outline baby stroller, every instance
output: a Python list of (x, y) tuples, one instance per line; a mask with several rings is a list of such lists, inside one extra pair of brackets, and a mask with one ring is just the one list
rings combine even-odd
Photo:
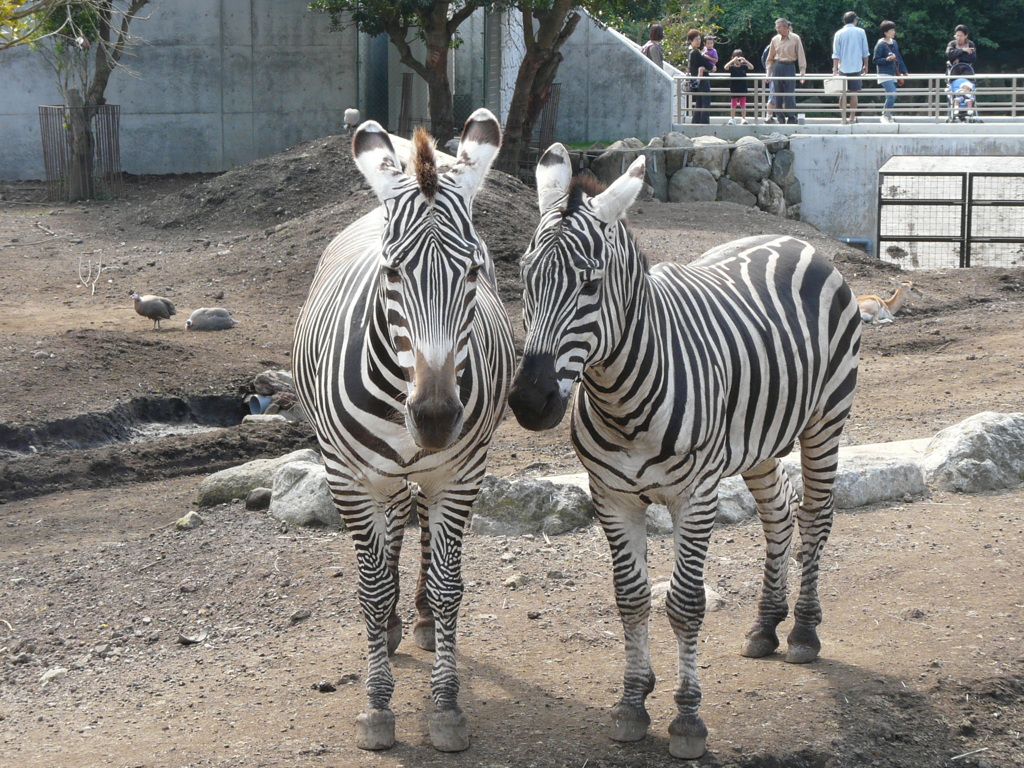
[(949, 104), (949, 110), (946, 122), (950, 123), (957, 122), (979, 123), (983, 122), (977, 117), (976, 102), (976, 83), (974, 79), (975, 73), (971, 65), (959, 62), (949, 67), (947, 73), (948, 80), (947, 97)]

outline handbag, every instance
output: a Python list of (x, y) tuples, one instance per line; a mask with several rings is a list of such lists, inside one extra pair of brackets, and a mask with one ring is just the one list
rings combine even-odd
[(895, 81), (898, 87), (902, 87), (906, 84), (904, 78), (899, 78)]
[(828, 77), (823, 81), (825, 94), (835, 95), (842, 94), (845, 89), (845, 79), (841, 77)]

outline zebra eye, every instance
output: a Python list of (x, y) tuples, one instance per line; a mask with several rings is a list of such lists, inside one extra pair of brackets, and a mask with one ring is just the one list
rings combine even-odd
[(386, 265), (382, 267), (382, 272), (385, 278), (390, 282), (396, 282), (400, 280), (400, 273), (397, 267), (390, 265)]

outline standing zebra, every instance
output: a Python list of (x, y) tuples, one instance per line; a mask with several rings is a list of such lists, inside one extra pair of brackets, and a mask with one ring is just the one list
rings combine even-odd
[(472, 203), (500, 146), (500, 125), (491, 113), (481, 108), (466, 121), (455, 166), (439, 175), (430, 138), (422, 130), (415, 134), (411, 176), (403, 172), (388, 135), (375, 121), (363, 124), (352, 138), (355, 161), (383, 204), (340, 233), (325, 249), (297, 324), (294, 345), (294, 387), (320, 442), (331, 493), (354, 542), (359, 578), (359, 594), (368, 640), (367, 711), (357, 718), (357, 745), (364, 749), (387, 749), (395, 743), (394, 715), (389, 706), (395, 683), (388, 657), (401, 640), (402, 628), (396, 609), (399, 589), (397, 565), (403, 530), (416, 499), (409, 483), (419, 484), (417, 509), (421, 531), (421, 565), (415, 600), (418, 616), (413, 635), (420, 648), (436, 651), (430, 685), (436, 710), (428, 719), (432, 744), (441, 751), (462, 751), (469, 746), (465, 716), (459, 708), (455, 648), (457, 615), (462, 597), (461, 550), (463, 532), (484, 474), (490, 439), (502, 416), (515, 358), (511, 327), (496, 293), (493, 262), (471, 223)]
[[(802, 580), (786, 660), (799, 664), (815, 659), (821, 646), (815, 629), (822, 619), (817, 590), (819, 558), (831, 527), (839, 437), (851, 406), (857, 369), (861, 322), (855, 297), (839, 273), (807, 243), (778, 235), (746, 238), (715, 248), (691, 266), (663, 263), (651, 269), (622, 218), (643, 185), (643, 157), (605, 191), (592, 197), (572, 178), (568, 152), (556, 143), (542, 157), (536, 170), (541, 221), (522, 263), (527, 340), (508, 403), (525, 429), (553, 428), (563, 417), (574, 383), (582, 382), (573, 408), (572, 435), (577, 454), (588, 471), (594, 503), (611, 548), (616, 599), (624, 628), (626, 659), (623, 696), (612, 710), (612, 739), (629, 742), (643, 738), (651, 721), (644, 704), (655, 683), (647, 640), (651, 595), (646, 560), (645, 508), (653, 502), (668, 505), (674, 520), (675, 564), (665, 607), (678, 644), (677, 716), (670, 726), (670, 752), (675, 757), (696, 758), (705, 752), (707, 730), (698, 712), (702, 694), (697, 679), (696, 644), (705, 609), (703, 566), (716, 513), (719, 479), (740, 472), (754, 497), (767, 540), (763, 585), (755, 622), (742, 649), (743, 656), (764, 657), (779, 647), (776, 627), (787, 615), (787, 568), (795, 514), (801, 533)], [(777, 458), (789, 453), (796, 438), (800, 440), (805, 493), (800, 503)]]

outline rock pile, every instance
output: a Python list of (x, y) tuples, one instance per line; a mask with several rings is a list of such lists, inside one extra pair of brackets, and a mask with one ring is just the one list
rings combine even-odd
[(647, 157), (645, 189), (640, 198), (674, 202), (700, 202), (725, 201), (760, 209), (778, 216), (800, 220), (801, 185), (794, 172), (794, 155), (787, 137), (774, 133), (762, 139), (755, 136), (744, 136), (734, 143), (712, 136), (702, 136), (692, 139), (680, 133), (669, 132), (653, 139), (646, 145), (637, 138), (622, 139), (605, 148), (596, 148), (582, 154), (583, 172), (589, 172), (605, 185), (612, 184), (640, 154)]

